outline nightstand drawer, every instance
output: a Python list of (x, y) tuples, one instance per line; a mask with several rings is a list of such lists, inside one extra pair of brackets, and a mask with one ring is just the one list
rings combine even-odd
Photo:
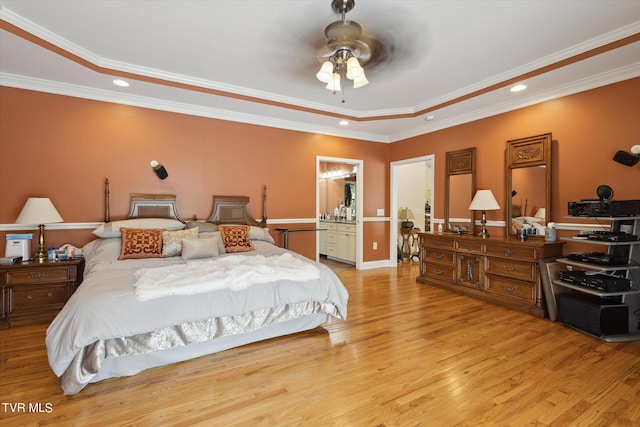
[(62, 307), (68, 298), (67, 291), (68, 284), (63, 283), (59, 284), (54, 284), (46, 286), (38, 285), (17, 287), (13, 289), (11, 300), (12, 300), (12, 311), (19, 311), (32, 309), (37, 310), (52, 306), (58, 306)]
[(62, 266), (58, 267), (52, 267), (44, 269), (40, 268), (13, 270), (7, 272), (7, 285), (12, 286), (12, 285), (27, 284), (43, 283), (67, 281), (76, 279), (71, 277), (70, 270), (67, 266)]

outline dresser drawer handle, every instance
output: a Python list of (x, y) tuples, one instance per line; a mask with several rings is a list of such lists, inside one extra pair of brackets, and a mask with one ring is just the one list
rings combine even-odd
[(471, 250), (472, 248), (472, 246), (471, 245), (467, 245), (466, 248), (467, 250)]
[(442, 254), (435, 254), (435, 259), (436, 257), (439, 261), (440, 260), (444, 258), (444, 255)]
[(441, 246), (441, 242), (438, 240), (436, 240), (435, 243), (436, 246)]
[(504, 252), (505, 256), (509, 256), (513, 253), (512, 252), (508, 247)]
[(48, 292), (47, 295), (49, 297), (53, 297), (53, 293), (52, 292)]
[(513, 266), (510, 267), (505, 264), (502, 264), (504, 270), (510, 272), (514, 271), (518, 268), (517, 267)]
[(32, 274), (26, 277), (30, 278), (28, 279), (32, 279), (39, 280), (48, 277), (48, 274), (39, 272), (39, 273)]
[(437, 275), (441, 275), (445, 273), (444, 272), (440, 270), (438, 270), (435, 272)]
[(513, 292), (517, 290), (518, 288), (518, 286), (515, 286), (509, 287), (503, 284), (501, 284), (501, 287), (505, 290), (509, 292)]
[(29, 300), (33, 299), (33, 297), (30, 293), (28, 296), (27, 294), (27, 299), (31, 299)]

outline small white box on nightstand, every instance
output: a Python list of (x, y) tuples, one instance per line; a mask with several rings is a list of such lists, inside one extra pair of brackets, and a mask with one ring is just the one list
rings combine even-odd
[(26, 261), (31, 258), (31, 241), (33, 237), (33, 234), (6, 234), (6, 244), (5, 255), (6, 257), (13, 256), (22, 256), (22, 259)]

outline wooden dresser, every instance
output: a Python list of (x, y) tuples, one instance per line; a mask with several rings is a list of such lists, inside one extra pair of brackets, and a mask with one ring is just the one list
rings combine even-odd
[(546, 316), (546, 307), (544, 303), (538, 267), (538, 259), (559, 257), (562, 253), (562, 242), (546, 242), (542, 239), (530, 239), (524, 242), (512, 237), (504, 237), (483, 239), (475, 236), (446, 233), (419, 233), (420, 274), (417, 278), (417, 282), (438, 286), (542, 317)]
[(38, 263), (34, 262), (0, 266), (0, 327), (3, 328), (51, 321), (73, 293), (82, 280), (83, 266), (85, 262), (81, 259), (74, 260)]

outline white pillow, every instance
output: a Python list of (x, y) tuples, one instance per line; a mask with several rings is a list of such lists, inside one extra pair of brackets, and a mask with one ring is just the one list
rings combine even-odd
[(218, 248), (218, 237), (211, 237), (208, 238), (181, 239), (182, 248), (181, 257), (183, 259), (192, 259), (216, 257), (219, 253)]
[(121, 237), (120, 227), (121, 228), (156, 229), (173, 230), (180, 230), (185, 228), (185, 224), (177, 220), (172, 219), (154, 218), (139, 218), (135, 219), (131, 219), (104, 223), (97, 228), (92, 232), (97, 236), (103, 238), (110, 238)]
[(275, 245), (275, 241), (269, 233), (269, 228), (263, 228), (255, 226), (250, 226), (250, 240), (256, 240), (265, 241)]
[(198, 228), (191, 228), (182, 230), (170, 231), (166, 230), (162, 232), (162, 256), (167, 257), (180, 256), (181, 254), (182, 247), (181, 243), (182, 239), (198, 239)]

